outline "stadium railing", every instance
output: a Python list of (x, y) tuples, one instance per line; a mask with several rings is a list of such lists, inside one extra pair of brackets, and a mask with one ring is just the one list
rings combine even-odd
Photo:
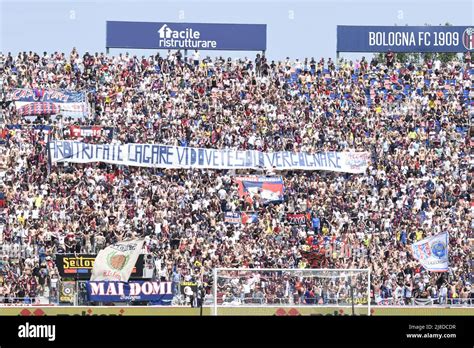
[[(300, 306), (346, 306), (352, 304), (350, 299), (337, 299), (331, 298), (321, 301), (320, 297), (310, 298), (306, 298), (300, 302), (295, 302), (287, 297), (281, 298), (277, 297), (270, 300), (266, 298), (260, 299), (250, 298), (246, 298), (242, 301), (240, 298), (233, 301), (225, 302), (219, 305), (240, 306), (247, 306), (272, 305), (279, 306), (283, 305)], [(372, 302), (372, 306), (474, 306), (474, 298), (469, 298), (427, 299), (417, 298), (405, 299), (387, 298)], [(17, 306), (40, 305), (58, 305), (58, 301), (53, 299), (46, 301), (46, 298), (35, 297), (35, 298), (16, 297), (0, 296), (0, 306)], [(179, 299), (177, 295), (172, 302), (174, 306), (190, 306), (183, 299)], [(213, 305), (213, 300), (212, 296), (205, 297), (204, 306)], [(367, 301), (355, 298), (354, 305), (366, 305)], [(91, 305), (84, 300), (77, 304), (81, 305)], [(129, 304), (123, 303), (124, 307)]]
[[(18, 297), (0, 296), (0, 305), (13, 305), (11, 306), (20, 305), (39, 305), (44, 304), (44, 301), (41, 301), (39, 297), (32, 297), (34, 298), (26, 297)], [(49, 304), (55, 304), (48, 300)]]

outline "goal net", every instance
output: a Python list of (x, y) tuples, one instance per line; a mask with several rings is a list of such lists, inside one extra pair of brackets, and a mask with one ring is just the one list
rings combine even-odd
[(212, 304), (212, 315), (370, 315), (370, 271), (366, 269), (259, 269), (237, 268), (216, 268), (214, 272)]

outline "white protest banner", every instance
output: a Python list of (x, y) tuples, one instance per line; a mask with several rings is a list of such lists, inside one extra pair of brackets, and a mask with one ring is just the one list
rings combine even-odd
[(99, 252), (95, 260), (90, 281), (101, 281), (105, 280), (116, 281), (128, 281), (129, 278), (140, 254), (144, 243), (144, 239), (131, 241), (121, 242), (109, 246)]
[(364, 173), (369, 163), (370, 156), (369, 152), (324, 152), (312, 154), (305, 152), (263, 152), (250, 150), (244, 151), (229, 149), (209, 149), (151, 144), (88, 144), (80, 142), (56, 140), (49, 142), (50, 159), (52, 163), (61, 162), (81, 163), (102, 162), (121, 165), (164, 168), (185, 168), (208, 169), (257, 169), (274, 168), (278, 170), (321, 170), (351, 173)]

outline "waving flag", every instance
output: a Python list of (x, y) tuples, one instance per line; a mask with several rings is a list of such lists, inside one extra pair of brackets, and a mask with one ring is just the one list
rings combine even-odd
[(248, 213), (243, 212), (241, 215), (241, 220), (242, 224), (255, 223), (259, 222), (258, 221), (258, 213)]
[(284, 190), (284, 186), (282, 177), (247, 176), (249, 177), (238, 177), (235, 179), (239, 185), (239, 196), (252, 200), (255, 195), (259, 193), (265, 205), (272, 202), (281, 202), (284, 200), (283, 195)]
[(429, 271), (436, 272), (444, 272), (448, 271), (448, 233), (446, 232), (434, 236), (426, 238), (415, 243), (411, 246), (413, 255), (419, 261), (421, 265)]
[(100, 281), (104, 280), (111, 281), (128, 281), (129, 278), (140, 254), (143, 247), (144, 239), (131, 241), (121, 242), (109, 246), (99, 252), (95, 260), (90, 281)]

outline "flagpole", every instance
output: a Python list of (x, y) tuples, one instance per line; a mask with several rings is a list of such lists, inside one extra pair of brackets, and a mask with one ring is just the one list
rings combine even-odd
[(51, 171), (51, 157), (50, 144), (49, 146), (51, 139), (51, 135), (52, 134), (48, 133), (48, 140), (46, 145), (47, 147), (47, 151), (48, 161), (47, 172), (48, 176), (50, 175)]

